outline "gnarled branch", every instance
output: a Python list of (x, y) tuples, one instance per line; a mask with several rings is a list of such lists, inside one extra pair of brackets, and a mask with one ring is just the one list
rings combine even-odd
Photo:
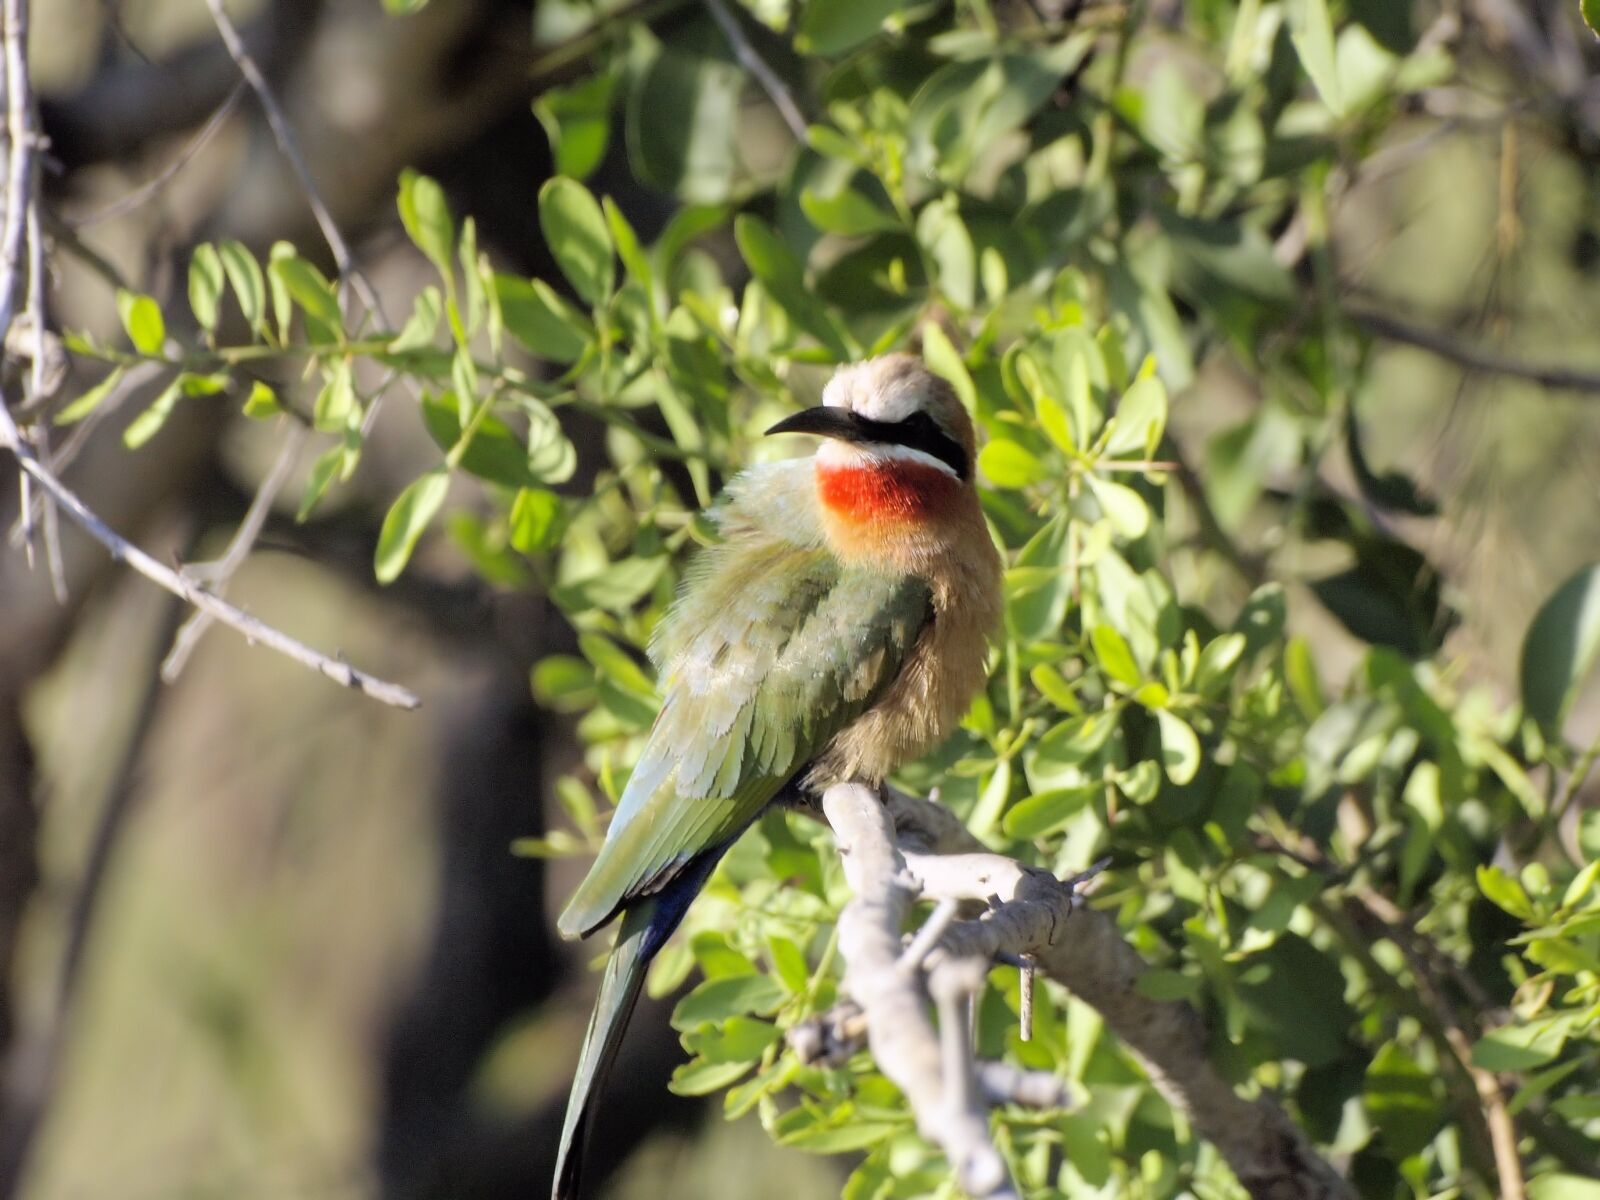
[[(1151, 1000), (1136, 987), (1146, 965), (1109, 916), (1084, 906), (1072, 884), (982, 848), (954, 815), (938, 805), (889, 789), (885, 804), (864, 785), (830, 787), (822, 799), (854, 896), (839, 917), (839, 946), (845, 965), (844, 987), (860, 1014), (844, 1014), (811, 1040), (836, 1056), (857, 1046), (862, 1026), (878, 1067), (906, 1093), (921, 1131), (944, 1148), (963, 1188), (977, 1198), (1016, 1194), (989, 1136), (983, 1101), (1013, 1089), (990, 1084), (991, 1071), (974, 1065), (962, 1004), (982, 985), (990, 963), (1028, 958), (1038, 969), (1094, 1008), (1145, 1068), (1162, 1095), (1225, 1157), (1243, 1186), (1257, 1200), (1349, 1200), (1355, 1193), (1269, 1094), (1245, 1099), (1211, 1066), (1202, 1020), (1187, 1004)], [(901, 929), (916, 898), (988, 904), (980, 917), (950, 922), (926, 957), (926, 988), (939, 1002), (944, 1047), (929, 1018), (922, 977), (903, 963)]]

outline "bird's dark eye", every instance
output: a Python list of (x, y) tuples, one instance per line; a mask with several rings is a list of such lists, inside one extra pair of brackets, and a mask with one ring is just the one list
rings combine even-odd
[(883, 422), (858, 418), (858, 422), (876, 440), (918, 450), (928, 454), (949, 466), (962, 481), (970, 478), (970, 465), (967, 454), (961, 444), (944, 432), (927, 412), (919, 410), (896, 422)]

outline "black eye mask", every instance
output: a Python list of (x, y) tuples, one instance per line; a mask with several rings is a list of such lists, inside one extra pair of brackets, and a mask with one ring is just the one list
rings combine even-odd
[(899, 445), (925, 453), (950, 467), (962, 481), (970, 479), (970, 463), (963, 447), (941, 429), (926, 412), (916, 411), (899, 422), (884, 422), (853, 415), (853, 422), (866, 435), (861, 440)]
[(859, 444), (870, 443), (901, 446), (922, 452), (951, 468), (962, 482), (971, 480), (971, 465), (964, 447), (940, 428), (926, 412), (918, 411), (899, 421), (880, 421), (862, 416), (850, 410), (834, 407), (817, 407), (794, 414), (769, 428), (766, 434), (791, 433), (811, 433)]

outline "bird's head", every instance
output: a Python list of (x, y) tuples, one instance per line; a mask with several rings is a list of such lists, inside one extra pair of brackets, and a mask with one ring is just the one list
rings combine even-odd
[(812, 433), (831, 440), (818, 454), (819, 466), (890, 469), (902, 463), (940, 472), (967, 486), (971, 484), (976, 441), (972, 422), (951, 386), (911, 354), (892, 354), (841, 367), (823, 390), (823, 405), (792, 415), (768, 429), (766, 433)]
[(825, 387), (822, 406), (804, 410), (772, 426), (767, 433), (812, 433), (826, 439), (815, 456), (815, 475), (827, 539), (838, 554), (867, 561), (923, 561), (950, 548), (965, 532), (988, 542), (973, 484), (975, 437), (972, 422), (951, 386), (911, 355), (893, 354), (842, 367)]

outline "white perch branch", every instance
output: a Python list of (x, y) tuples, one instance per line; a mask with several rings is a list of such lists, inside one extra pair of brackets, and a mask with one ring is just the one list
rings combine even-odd
[(1201, 1136), (1216, 1146), (1254, 1200), (1353, 1200), (1354, 1190), (1316, 1151), (1308, 1138), (1268, 1093), (1246, 1100), (1217, 1072), (1207, 1056), (1204, 1023), (1188, 1004), (1151, 1000), (1136, 988), (1146, 964), (1121, 934), (1112, 918), (1075, 900), (1072, 889), (1046, 874), (984, 850), (954, 814), (932, 802), (889, 790), (886, 807), (906, 853), (896, 859), (921, 887), (922, 897), (1001, 901), (979, 920), (957, 921), (946, 930), (931, 960), (936, 971), (944, 955), (964, 961), (1031, 955), (1039, 970), (1095, 1009), (1145, 1068), (1155, 1086)]
[(990, 1138), (987, 1113), (972, 1079), (974, 1074), (964, 1021), (958, 1030), (950, 1030), (948, 1011), (960, 981), (947, 978), (939, 991), (949, 1033), (945, 1053), (929, 1015), (917, 973), (901, 970), (902, 930), (917, 891), (895, 842), (894, 828), (876, 792), (861, 784), (838, 784), (826, 790), (821, 803), (837, 840), (844, 871), (853, 895), (838, 919), (839, 952), (845, 965), (844, 988), (865, 1013), (869, 1047), (881, 1070), (902, 1090), (911, 1105), (920, 1131), (944, 1149), (962, 1189), (975, 1199), (1016, 1200), (1007, 1166)]

